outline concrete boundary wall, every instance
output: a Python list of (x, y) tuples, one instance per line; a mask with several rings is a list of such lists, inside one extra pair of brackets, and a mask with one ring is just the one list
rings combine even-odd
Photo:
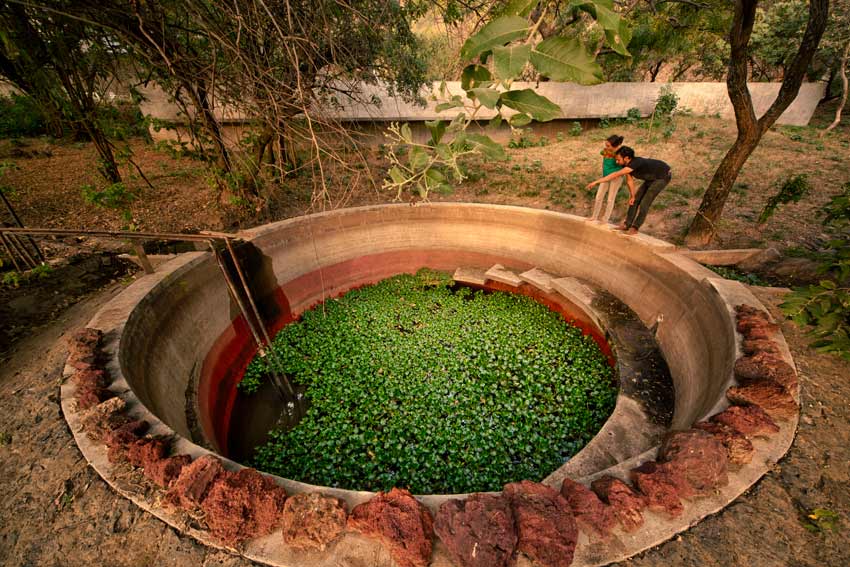
[[(532, 88), (562, 107), (562, 120), (626, 117), (629, 108), (637, 108), (644, 117), (652, 113), (664, 83), (646, 83), (614, 82), (588, 86), (558, 82), (527, 83), (516, 82), (512, 86), (513, 90)], [(419, 122), (438, 119), (450, 119), (460, 110), (454, 109), (440, 113), (436, 111), (437, 100), (432, 100), (432, 93), (439, 90), (439, 82), (421, 90), (421, 97), (427, 101), (424, 107), (389, 95), (381, 85), (362, 85), (362, 100), (379, 100), (379, 105), (355, 103), (347, 99), (338, 99), (340, 107), (331, 113), (338, 120), (356, 123), (403, 121)], [(680, 82), (668, 84), (679, 97), (679, 108), (686, 109), (698, 115), (718, 115), (727, 119), (733, 119), (734, 115), (725, 82)], [(803, 83), (796, 98), (776, 122), (779, 124), (803, 126), (807, 125), (824, 93), (825, 82)], [(141, 104), (142, 112), (158, 119), (180, 123), (182, 119), (177, 106), (170, 102), (163, 91), (155, 87), (142, 90), (147, 100)], [(761, 116), (778, 96), (781, 83), (749, 83), (749, 88), (757, 116)], [(214, 106), (216, 114), (222, 122), (233, 126), (246, 123), (246, 117), (222, 104)], [(470, 104), (458, 81), (446, 82), (449, 95), (460, 95)], [(477, 115), (477, 119), (488, 120), (495, 115), (495, 111), (482, 108)], [(506, 108), (505, 115), (510, 115), (515, 112)]]
[[(658, 328), (656, 336), (669, 367), (677, 391), (672, 429), (682, 429), (726, 407), (725, 389), (732, 381), (732, 366), (739, 353), (733, 307), (741, 303), (764, 309), (742, 284), (725, 280), (677, 252), (674, 246), (647, 236), (629, 237), (571, 215), (507, 206), (445, 203), (441, 204), (377, 206), (343, 210), (290, 219), (244, 233), (270, 260), (274, 276), (279, 284), (352, 258), (383, 252), (411, 250), (435, 250), (495, 254), (508, 260), (506, 268), (538, 267), (554, 275), (576, 277), (610, 292), (636, 312), (645, 325)], [(174, 452), (197, 456), (209, 452), (191, 441), (185, 417), (187, 394), (210, 346), (237, 317), (210, 254), (198, 252), (180, 256), (149, 276), (145, 276), (104, 307), (87, 326), (103, 330), (109, 370), (114, 379), (110, 389), (125, 400), (133, 416), (151, 421), (157, 434), (178, 433)], [(797, 417), (781, 424), (781, 431), (769, 440), (755, 439), (753, 460), (731, 476), (730, 483), (710, 496), (688, 503), (682, 516), (673, 520), (647, 511), (647, 526), (633, 534), (618, 533), (612, 540), (591, 542), (582, 533), (574, 565), (600, 565), (623, 559), (665, 540), (726, 505), (753, 484), (788, 450), (796, 430)], [(327, 552), (304, 556), (284, 546), (279, 531), (250, 542), (238, 552), (269, 565), (312, 567), (338, 565), (343, 557), (356, 557), (372, 566), (392, 565), (384, 553), (356, 534), (346, 534)], [(77, 442), (89, 462), (116, 490), (170, 524), (208, 544), (219, 546), (207, 533), (186, 523), (185, 518), (148, 493), (140, 493), (114, 474), (104, 447), (89, 440), (82, 431), (73, 399), (73, 384), (62, 386), (62, 407)], [(369, 499), (372, 493), (318, 487), (274, 477), (290, 494), (315, 490), (342, 498), (351, 506)], [(585, 483), (605, 473), (627, 479), (629, 469), (655, 455), (657, 447), (612, 466), (574, 478)], [(448, 567), (453, 564), (438, 541), (431, 566)], [(297, 301), (306, 306), (332, 293), (324, 288), (305, 295)], [(432, 509), (446, 499), (444, 495), (418, 497)], [(781, 334), (777, 339), (784, 359), (793, 363)], [(552, 475), (545, 482), (555, 485), (559, 475)], [(241, 465), (224, 460), (232, 470)]]

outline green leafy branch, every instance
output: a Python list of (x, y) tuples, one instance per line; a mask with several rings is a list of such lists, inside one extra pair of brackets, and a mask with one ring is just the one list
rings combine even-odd
[(787, 316), (799, 325), (809, 327), (809, 335), (815, 339), (810, 346), (822, 352), (832, 352), (850, 361), (850, 231), (850, 182), (843, 185), (843, 192), (833, 197), (824, 209), (825, 217), (824, 225), (840, 230), (840, 237), (829, 242), (825, 261), (818, 270), (831, 278), (822, 280), (818, 284), (796, 289), (787, 296), (781, 307)]
[(789, 176), (782, 185), (777, 193), (770, 197), (758, 219), (759, 224), (765, 223), (775, 212), (780, 205), (799, 202), (806, 194), (810, 192), (811, 186), (805, 173), (793, 176)]
[[(489, 159), (505, 159), (504, 149), (485, 134), (470, 134), (466, 130), (484, 108), (496, 113), (490, 121), (490, 127), (497, 128), (506, 120), (512, 129), (521, 128), (534, 121), (547, 122), (561, 116), (561, 107), (533, 89), (512, 89), (513, 81), (530, 67), (538, 76), (557, 81), (568, 81), (583, 84), (595, 84), (603, 81), (602, 70), (594, 56), (578, 38), (562, 36), (550, 37), (537, 42), (538, 31), (547, 14), (548, 4), (543, 6), (536, 20), (529, 22), (530, 13), (540, 4), (539, 0), (512, 0), (499, 16), (486, 24), (465, 42), (460, 53), (463, 60), (469, 62), (462, 72), (460, 83), (466, 97), (449, 92), (444, 81), (431, 99), (438, 102), (436, 112), (461, 110), (448, 125), (440, 120), (426, 123), (433, 136), (428, 144), (414, 144), (409, 126), (392, 127), (387, 135), (390, 141), (388, 154), (391, 164), (383, 188), (396, 191), (396, 199), (400, 199), (406, 188), (415, 191), (424, 201), (432, 188), (450, 192), (449, 176), (456, 184), (465, 180), (457, 158), (476, 152)], [(605, 32), (607, 41), (613, 50), (623, 56), (630, 56), (627, 47), (632, 35), (629, 28), (614, 10), (612, 0), (573, 0), (568, 7), (568, 11), (588, 13)], [(455, 136), (450, 142), (444, 142), (442, 136), (447, 133)]]

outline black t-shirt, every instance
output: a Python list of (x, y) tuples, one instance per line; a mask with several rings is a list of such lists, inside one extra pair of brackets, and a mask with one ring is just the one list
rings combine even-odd
[(634, 178), (647, 181), (650, 180), (665, 179), (670, 176), (670, 166), (666, 163), (659, 160), (646, 158), (634, 157), (626, 167), (633, 169), (631, 174)]

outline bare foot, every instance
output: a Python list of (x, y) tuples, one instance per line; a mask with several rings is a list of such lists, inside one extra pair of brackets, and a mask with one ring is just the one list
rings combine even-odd
[(630, 236), (637, 235), (638, 233), (638, 229), (632, 227), (625, 231), (625, 234)]
[(618, 225), (617, 225), (612, 229), (614, 230), (618, 230), (623, 231), (627, 230), (626, 224), (622, 223)]

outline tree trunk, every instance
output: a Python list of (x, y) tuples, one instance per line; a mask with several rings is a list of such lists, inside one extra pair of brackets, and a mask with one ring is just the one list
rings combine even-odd
[(761, 138), (797, 96), (808, 66), (816, 50), (826, 26), (828, 13), (828, 0), (809, 0), (809, 20), (799, 49), (787, 70), (776, 99), (761, 118), (756, 119), (751, 97), (747, 86), (748, 70), (748, 44), (752, 33), (758, 0), (737, 0), (730, 35), (731, 52), (727, 80), (727, 89), (735, 114), (738, 135), (735, 142), (724, 157), (714, 174), (697, 213), (688, 230), (686, 241), (687, 246), (704, 246), (711, 242), (717, 232), (717, 226), (730, 191), (741, 169), (757, 146)]
[(658, 61), (655, 65), (650, 67), (649, 72), (650, 70), (650, 82), (655, 82), (658, 75), (663, 65), (664, 61), (663, 59)]
[(823, 96), (818, 104), (822, 104), (831, 100), (830, 92), (837, 73), (837, 70), (834, 66), (830, 69)]
[(98, 169), (105, 178), (111, 183), (119, 183), (123, 181), (119, 171), (118, 165), (112, 150), (112, 146), (99, 127), (93, 124), (89, 124), (88, 117), (84, 121), (84, 127), (91, 139), (100, 157), (100, 164)]
[(232, 165), (229, 154), (224, 142), (219, 123), (214, 114), (210, 105), (207, 91), (203, 84), (185, 84), (186, 89), (192, 99), (192, 103), (196, 111), (200, 116), (202, 125), (212, 139), (217, 158), (217, 165), (225, 175), (232, 172)]
[(848, 41), (843, 51), (839, 66), (840, 75), (842, 82), (842, 94), (837, 106), (834, 121), (819, 135), (822, 137), (837, 126), (840, 122), (843, 109), (846, 103), (848, 96), (848, 79), (846, 71), (847, 60), (850, 55), (850, 41)]

